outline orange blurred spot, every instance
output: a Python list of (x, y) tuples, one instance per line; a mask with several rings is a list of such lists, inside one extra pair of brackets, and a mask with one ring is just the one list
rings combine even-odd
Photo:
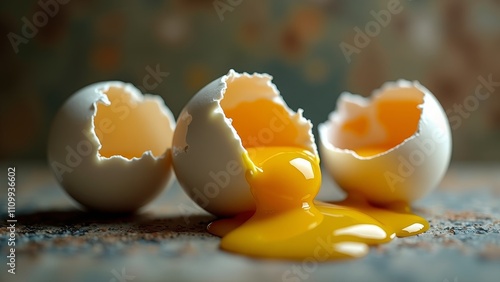
[(297, 57), (301, 55), (304, 51), (305, 48), (304, 43), (293, 28), (289, 27), (283, 33), (281, 39), (281, 49), (289, 56), (293, 57)]
[(210, 72), (205, 65), (191, 65), (187, 70), (187, 72), (185, 76), (185, 83), (187, 87), (191, 90), (198, 90), (200, 89), (208, 83), (210, 82)]
[(311, 43), (320, 38), (324, 31), (326, 20), (324, 13), (320, 9), (310, 8), (306, 9), (302, 8), (297, 10), (292, 14), (281, 35), (280, 45), (283, 52), (290, 56), (294, 57), (301, 56), (302, 54)]
[(100, 71), (107, 72), (112, 71), (117, 69), (121, 58), (121, 50), (114, 45), (106, 44), (107, 45), (102, 45), (95, 48), (91, 54), (91, 58), (92, 66)]
[(305, 75), (305, 76), (309, 82), (313, 83), (317, 83), (326, 81), (328, 77), (330, 71), (330, 67), (325, 61), (318, 59), (315, 59), (308, 61), (304, 69)]
[(239, 35), (239, 39), (245, 44), (251, 45), (255, 45), (259, 40), (262, 36), (263, 29), (261, 25), (259, 23), (253, 22), (246, 22), (241, 26), (240, 31), (238, 34)]
[(326, 20), (324, 14), (321, 10), (313, 8), (305, 9), (298, 10), (292, 19), (291, 25), (296, 29), (298, 34), (301, 39), (305, 41), (310, 42), (319, 38), (323, 33)]

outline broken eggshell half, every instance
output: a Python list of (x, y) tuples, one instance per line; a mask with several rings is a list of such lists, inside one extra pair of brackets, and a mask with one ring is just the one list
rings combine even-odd
[(54, 118), (48, 139), (48, 159), (49, 165), (59, 183), (72, 198), (89, 210), (109, 212), (133, 212), (150, 202), (166, 185), (172, 174), (170, 150), (175, 121), (170, 111), (159, 96), (143, 94), (131, 84), (115, 81), (110, 81), (92, 84), (78, 91), (65, 102)]
[(451, 156), (451, 132), (446, 114), (438, 101), (431, 92), (419, 83), (402, 80), (386, 83), (369, 98), (365, 98), (348, 93), (342, 93), (338, 101), (336, 111), (330, 114), (328, 121), (319, 125), (320, 147), (322, 162), (331, 176), (345, 192), (360, 194), (372, 203), (384, 205), (399, 202), (410, 203), (424, 196), (437, 186), (446, 172)]
[(247, 170), (244, 159), (249, 159), (246, 148), (268, 146), (287, 146), (303, 148), (317, 154), (317, 150), (311, 130), (312, 124), (302, 116), (302, 109), (295, 113), (288, 107), (268, 74), (258, 74), (238, 73), (231, 69), (228, 74), (215, 80), (200, 90), (187, 104), (180, 114), (174, 134), (172, 147), (173, 165), (177, 179), (190, 198), (206, 211), (219, 216), (229, 216), (255, 209), (255, 203), (245, 176)]

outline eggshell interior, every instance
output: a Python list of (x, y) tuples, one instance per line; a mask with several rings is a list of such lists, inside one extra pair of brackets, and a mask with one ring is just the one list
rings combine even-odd
[(333, 113), (330, 118), (329, 133), (326, 135), (327, 143), (338, 149), (355, 150), (361, 148), (380, 148), (389, 150), (399, 145), (418, 132), (420, 119), (422, 112), (422, 108), (424, 101), (424, 93), (413, 87), (386, 89), (385, 91), (374, 94), (372, 99), (366, 98), (348, 93), (343, 93), (339, 99), (338, 110)]
[(49, 165), (58, 181), (68, 194), (87, 209), (108, 212), (131, 212), (140, 208), (152, 200), (166, 185), (172, 174), (170, 148), (175, 123), (172, 115), (159, 96), (142, 95), (138, 89), (127, 83), (112, 81), (93, 84), (80, 90), (70, 97), (61, 108), (54, 119), (49, 136), (48, 145), (48, 157)]
[(245, 73), (241, 75), (231, 71), (226, 81), (226, 88), (219, 103), (223, 111), (226, 118), (226, 123), (236, 131), (235, 138), (240, 139), (244, 148), (267, 146), (290, 146), (303, 148), (317, 154), (317, 150), (312, 133), (312, 124), (302, 116), (302, 111), (300, 108), (297, 113), (293, 112), (287, 105), (280, 94), (275, 85), (271, 83), (272, 77), (268, 75), (249, 75)]
[(170, 146), (173, 133), (170, 129), (172, 117), (169, 112), (165, 111), (157, 97), (152, 95), (142, 98), (135, 92), (128, 92), (124, 88), (113, 86), (101, 92), (107, 96), (107, 100), (100, 100), (95, 107), (97, 107), (94, 118), (94, 130), (100, 144), (99, 154), (103, 157), (121, 156), (128, 159), (141, 157), (146, 152), (150, 151), (153, 156), (157, 157), (165, 153)]
[(179, 116), (173, 140), (173, 161), (177, 179), (186, 192), (199, 206), (216, 215), (227, 216), (255, 209), (255, 204), (245, 177), (246, 168), (243, 161), (243, 156), (248, 154), (245, 148), (263, 146), (297, 146), (318, 154), (311, 130), (312, 124), (302, 116), (302, 109), (295, 113), (287, 106), (276, 87), (271, 81), (272, 77), (266, 74), (240, 74), (231, 69), (228, 74), (217, 79), (200, 90), (188, 103)]
[[(328, 121), (319, 125), (320, 145), (323, 165), (341, 188), (350, 193), (359, 193), (375, 204), (387, 204), (395, 202), (412, 202), (426, 195), (436, 187), (446, 172), (451, 156), (451, 132), (446, 115), (440, 104), (430, 91), (417, 82), (401, 80), (393, 83), (387, 83), (370, 98), (366, 98), (348, 93), (343, 93), (337, 103), (337, 109), (330, 116)], [(376, 154), (362, 155), (357, 152), (365, 149), (375, 149)]]

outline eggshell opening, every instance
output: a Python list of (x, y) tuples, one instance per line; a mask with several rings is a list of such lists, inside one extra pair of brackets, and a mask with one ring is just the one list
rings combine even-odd
[(421, 198), (437, 186), (446, 172), (451, 156), (451, 132), (446, 113), (432, 93), (418, 82), (400, 81), (386, 83), (369, 98), (343, 93), (337, 103), (337, 109), (329, 116), (329, 120), (318, 126), (323, 165), (340, 187), (349, 193), (353, 192), (361, 194), (370, 202), (383, 205), (395, 202), (403, 202), (410, 203)]
[(105, 158), (116, 156), (122, 157), (127, 159), (140, 158), (143, 154), (148, 153), (155, 157), (163, 155), (170, 146), (170, 141), (173, 135), (172, 122), (174, 120), (169, 111), (165, 109), (163, 103), (159, 97), (151, 95), (142, 96), (135, 88), (112, 86), (97, 90), (105, 94), (107, 99), (101, 99), (95, 103), (95, 114), (93, 118), (93, 128), (100, 145), (98, 152), (100, 157)]
[(200, 207), (213, 214), (221, 216), (229, 216), (255, 209), (255, 203), (245, 176), (248, 162), (244, 162), (244, 157), (248, 161), (248, 151), (244, 148), (267, 146), (292, 146), (302, 148), (318, 154), (311, 128), (312, 124), (302, 116), (302, 109), (294, 112), (287, 106), (276, 87), (271, 81), (272, 77), (267, 74), (258, 74), (238, 73), (231, 69), (228, 74), (215, 80), (200, 90), (186, 105), (179, 116), (174, 134), (172, 146), (173, 165), (178, 181), (186, 192)]
[(147, 204), (166, 187), (172, 175), (170, 150), (175, 124), (175, 120), (170, 111), (159, 96), (144, 95), (131, 84), (115, 81), (96, 83), (82, 88), (70, 97), (59, 110), (52, 123), (48, 141), (48, 163), (55, 177), (68, 194), (84, 207), (91, 210), (110, 212), (132, 212)]
[(232, 70), (221, 80), (226, 84), (225, 89), (221, 92), (222, 96), (219, 102), (221, 108), (226, 118), (226, 124), (235, 130), (235, 137), (240, 139), (244, 148), (250, 148), (270, 146), (287, 146), (303, 148), (317, 154), (317, 150), (311, 130), (312, 124), (302, 116), (302, 108), (296, 113), (292, 111), (280, 95), (275, 85), (271, 82), (272, 76), (265, 74), (255, 74), (251, 75), (247, 73), (239, 74)]
[(350, 153), (359, 158), (372, 158), (387, 153), (396, 147), (402, 144), (416, 134), (418, 134), (424, 100), (424, 93), (415, 86), (404, 84), (397, 87), (393, 84), (387, 84), (369, 98), (365, 98), (345, 92), (341, 94), (337, 106), (337, 110), (330, 115), (328, 123), (322, 128), (325, 145), (334, 150), (339, 150)]

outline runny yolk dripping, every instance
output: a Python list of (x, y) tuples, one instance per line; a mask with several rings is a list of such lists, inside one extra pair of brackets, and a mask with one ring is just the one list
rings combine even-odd
[[(311, 257), (320, 261), (338, 259), (363, 257), (368, 251), (369, 246), (388, 242), (397, 236), (402, 237), (419, 234), (427, 230), (429, 226), (425, 219), (411, 213), (409, 206), (404, 203), (398, 203), (385, 207), (375, 207), (363, 199), (362, 195), (350, 194), (345, 201), (333, 203), (320, 202), (314, 200), (321, 186), (321, 175), (319, 159), (316, 155), (305, 149), (274, 144), (263, 146), (250, 147), (243, 156), (247, 169), (246, 177), (256, 204), (255, 212), (242, 213), (232, 218), (219, 219), (207, 226), (210, 233), (222, 237), (221, 248), (227, 251), (255, 257), (291, 259), (299, 260)], [(367, 148), (356, 151), (361, 156), (369, 156), (384, 152), (386, 148)], [(236, 112), (225, 111), (233, 118)], [(267, 106), (265, 102), (259, 101), (261, 107)], [(240, 124), (243, 119), (236, 119)]]

